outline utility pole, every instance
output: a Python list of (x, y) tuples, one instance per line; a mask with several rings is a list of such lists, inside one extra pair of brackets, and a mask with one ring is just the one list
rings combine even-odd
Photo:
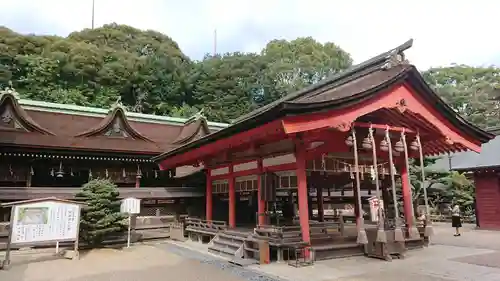
[(92, 0), (92, 24), (91, 28), (94, 29), (94, 25), (95, 11), (95, 0)]
[(214, 40), (213, 44), (214, 42), (213, 51), (213, 56), (215, 57), (217, 53), (217, 31), (215, 28), (214, 33)]

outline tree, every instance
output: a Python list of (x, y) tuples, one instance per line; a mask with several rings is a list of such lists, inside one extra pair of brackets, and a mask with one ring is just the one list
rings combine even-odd
[(95, 179), (90, 181), (82, 187), (82, 190), (75, 196), (81, 199), (87, 204), (82, 210), (80, 226), (80, 236), (82, 240), (93, 246), (100, 246), (104, 240), (112, 235), (118, 234), (122, 234), (127, 228), (125, 217), (120, 211), (120, 207), (119, 192), (116, 186), (108, 180)]
[(447, 104), (463, 117), (475, 125), (485, 128), (497, 125), (497, 121), (500, 116), (500, 111), (498, 110), (500, 106), (499, 96), (500, 78), (500, 69), (495, 67), (472, 67), (465, 65), (456, 65), (451, 67), (433, 68), (422, 73), (426, 81)]
[(23, 98), (96, 107), (107, 107), (119, 98), (130, 111), (152, 114), (184, 116), (195, 108), (203, 108), (208, 120), (228, 122), (258, 107), (273, 101), (291, 92), (321, 80), (350, 66), (352, 62), (349, 54), (333, 43), (320, 43), (309, 37), (291, 41), (273, 40), (259, 53), (230, 53), (206, 57), (202, 60), (193, 62), (181, 51), (177, 43), (166, 35), (150, 30), (140, 30), (130, 26), (111, 23), (98, 28), (73, 32), (67, 37), (27, 35), (20, 34), (0, 26), (0, 88), (6, 87), (10, 81)]
[(323, 44), (315, 40), (311, 37), (303, 37), (291, 41), (283, 40), (271, 40), (262, 51), (261, 54), (266, 64), (266, 68), (263, 85), (265, 87), (264, 96), (262, 102), (268, 103), (281, 97), (287, 94), (323, 80), (323, 79), (346, 69), (352, 65), (352, 60), (349, 54), (333, 43), (329, 42)]
[(114, 24), (110, 24), (94, 29), (88, 29), (70, 34), (67, 38), (50, 36), (22, 35), (0, 26), (0, 87), (4, 87), (11, 81), (22, 97), (38, 100), (99, 107), (107, 107), (120, 96), (125, 105), (134, 111), (147, 113), (168, 114), (173, 107), (186, 103), (191, 106), (193, 101), (189, 92), (191, 87), (185, 80), (191, 71), (192, 63), (181, 51), (176, 43), (166, 35), (152, 31), (143, 31), (129, 26)]
[(228, 53), (223, 55), (207, 56), (200, 62), (195, 65), (192, 73), (193, 85), (193, 96), (196, 100), (196, 104), (201, 104), (208, 119), (215, 121), (228, 122), (256, 108), (256, 104), (254, 98), (260, 93), (262, 89), (260, 77), (264, 66), (258, 54)]
[(443, 204), (458, 204), (463, 208), (471, 207), (474, 202), (474, 192), (472, 183), (463, 175), (455, 171), (449, 171), (442, 169), (435, 168), (435, 164), (439, 157), (429, 157), (424, 159), (424, 164), (425, 182), (422, 184), (420, 160), (416, 159), (410, 159), (409, 167), (410, 183), (412, 190), (412, 200), (414, 208), (414, 212), (417, 212), (418, 206), (424, 204), (424, 188), (426, 185), (430, 208), (437, 210)]

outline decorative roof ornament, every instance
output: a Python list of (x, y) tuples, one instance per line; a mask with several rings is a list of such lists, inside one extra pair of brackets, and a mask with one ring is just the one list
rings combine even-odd
[(112, 105), (110, 109), (110, 111), (112, 111), (118, 108), (123, 109), (121, 110), (126, 111), (126, 108), (123, 104), (121, 100), (123, 98), (120, 96), (118, 96), (117, 99)]
[(203, 113), (204, 113), (204, 109), (203, 108), (196, 113), (187, 119), (184, 123), (187, 124), (192, 122), (195, 121), (202, 119), (206, 119), (206, 118)]
[(386, 58), (386, 62), (382, 65), (381, 69), (387, 70), (398, 65), (407, 64), (409, 64), (409, 61), (407, 60), (403, 51), (398, 49), (394, 49), (394, 50), (390, 52)]
[(9, 86), (4, 88), (3, 90), (0, 90), (0, 101), (4, 95), (9, 95), (13, 96), (16, 100), (19, 100), (20, 98), (20, 96), (18, 92), (13, 88), (12, 83), (13, 82), (9, 81)]
[(196, 120), (197, 119), (201, 118), (205, 118), (204, 113), (203, 115), (204, 111), (204, 108), (202, 108), (202, 109), (198, 111), (195, 115)]

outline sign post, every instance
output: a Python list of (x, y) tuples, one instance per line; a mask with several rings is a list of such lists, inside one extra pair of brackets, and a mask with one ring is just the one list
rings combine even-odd
[(130, 197), (128, 198), (123, 199), (120, 208), (122, 213), (126, 213), (128, 216), (128, 222), (127, 243), (127, 248), (131, 247), (130, 246), (131, 234), (131, 216), (134, 214), (139, 214), (140, 212), (140, 199)]
[(32, 246), (42, 244), (49, 242), (56, 243), (57, 252), (59, 250), (59, 242), (74, 242), (75, 246), (74, 253), (72, 258), (78, 258), (78, 243), (81, 203), (67, 200), (58, 199), (54, 197), (50, 197), (2, 204), (1, 207), (12, 207), (11, 212), (11, 218), (9, 228), (9, 233), (5, 258), (1, 264), (1, 268), (7, 267), (10, 263), (10, 252), (13, 245), (20, 246), (27, 245)]

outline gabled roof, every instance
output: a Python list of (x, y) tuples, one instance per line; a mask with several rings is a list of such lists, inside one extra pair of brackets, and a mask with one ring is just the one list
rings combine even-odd
[[(0, 145), (4, 147), (14, 147), (40, 149), (81, 151), (85, 153), (89, 151), (103, 154), (112, 153), (152, 156), (172, 149), (180, 145), (179, 139), (189, 141), (195, 137), (189, 134), (193, 126), (192, 119), (178, 118), (129, 112), (117, 102), (111, 109), (103, 109), (18, 99), (13, 90), (0, 98), (0, 116), (7, 109), (13, 112), (15, 116), (20, 122), (20, 126), (10, 128), (0, 125)], [(227, 126), (227, 124), (211, 122), (204, 120), (199, 123), (204, 134), (216, 131)]]
[[(0, 112), (2, 119), (3, 123), (15, 122), (18, 126), (29, 131), (34, 131), (43, 134), (54, 135), (54, 133), (36, 123), (19, 105), (17, 101), (18, 100), (17, 93), (11, 89), (7, 89), (0, 91)], [(17, 124), (18, 122), (22, 124)]]
[(491, 139), (492, 135), (474, 126), (461, 117), (441, 99), (432, 90), (425, 82), (416, 67), (407, 63), (403, 52), (412, 46), (413, 41), (409, 40), (403, 44), (371, 59), (304, 89), (290, 94), (276, 101), (255, 110), (241, 117), (228, 127), (198, 140), (186, 144), (153, 158), (155, 162), (205, 145), (267, 123), (289, 115), (297, 115), (344, 108), (358, 104), (374, 97), (383, 90), (398, 84), (407, 83), (422, 95), (423, 99), (432, 103), (438, 112), (445, 116), (450, 123), (472, 137), (484, 143)]
[(154, 142), (148, 138), (144, 136), (132, 127), (128, 121), (126, 116), (124, 107), (120, 103), (116, 103), (110, 110), (107, 116), (96, 126), (88, 129), (76, 135), (78, 137), (89, 137), (99, 135), (104, 135), (110, 132), (114, 129), (122, 130), (121, 126), (124, 125), (124, 129), (123, 134), (127, 134), (132, 136), (133, 138), (151, 142)]
[(211, 133), (210, 132), (207, 121), (203, 115), (200, 112), (190, 118), (185, 122), (182, 130), (177, 137), (173, 142), (173, 144), (177, 144), (181, 145), (205, 136)]

